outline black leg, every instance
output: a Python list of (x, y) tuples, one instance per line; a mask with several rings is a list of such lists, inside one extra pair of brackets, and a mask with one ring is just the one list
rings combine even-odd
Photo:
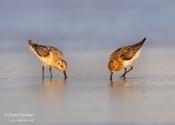
[(63, 71), (65, 81), (67, 78), (67, 76), (66, 71)]
[(125, 69), (125, 71), (124, 74), (119, 78), (124, 78), (125, 81), (126, 79), (126, 74), (132, 70), (133, 70), (133, 66), (130, 66), (130, 69), (128, 71), (126, 67)]
[(126, 76), (127, 70), (126, 66), (125, 69), (124, 67), (125, 71), (121, 76), (120, 78), (122, 78), (126, 79), (125, 74)]
[(43, 64), (42, 69), (42, 78), (46, 77), (44, 75), (44, 71), (45, 69)]
[(52, 69), (53, 68), (49, 67), (50, 75), (51, 80), (52, 78)]
[(112, 80), (113, 72), (111, 72), (110, 77), (111, 82)]
[(130, 66), (130, 68), (125, 74), (125, 75), (132, 70), (133, 70), (133, 66)]

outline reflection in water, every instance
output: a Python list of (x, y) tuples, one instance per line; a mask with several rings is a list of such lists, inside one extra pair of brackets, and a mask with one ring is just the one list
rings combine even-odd
[(136, 90), (141, 87), (139, 86), (141, 85), (136, 84), (138, 83), (129, 82), (126, 80), (121, 81), (123, 80), (119, 81), (110, 81), (110, 84), (112, 88), (112, 94), (117, 95), (127, 95), (132, 96), (130, 95), (135, 96), (140, 96), (140, 92), (139, 94)]
[(65, 86), (66, 82), (66, 80), (44, 80), (43, 78), (42, 83), (43, 87), (46, 88), (60, 88)]
[(126, 80), (122, 81), (110, 81), (111, 88), (112, 87), (129, 87), (130, 86)]
[(111, 88), (112, 87), (121, 87), (132, 88), (136, 88), (140, 86), (141, 84), (140, 82), (139, 84), (137, 83), (138, 81), (137, 82), (133, 81), (121, 80), (118, 81), (110, 81)]
[[(55, 100), (55, 97), (62, 96), (64, 95), (63, 89), (64, 91), (64, 87), (66, 84), (66, 80), (44, 80), (43, 78), (42, 83), (42, 87), (47, 89), (44, 89), (44, 94), (43, 92), (44, 96), (50, 97), (48, 98), (51, 99)], [(57, 89), (60, 88), (59, 90)]]

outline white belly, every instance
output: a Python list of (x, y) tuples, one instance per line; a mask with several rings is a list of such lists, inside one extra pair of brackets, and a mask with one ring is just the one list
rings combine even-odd
[(134, 57), (133, 58), (127, 61), (124, 61), (124, 67), (126, 67), (130, 65), (132, 65), (133, 62), (139, 57), (141, 49), (134, 55)]

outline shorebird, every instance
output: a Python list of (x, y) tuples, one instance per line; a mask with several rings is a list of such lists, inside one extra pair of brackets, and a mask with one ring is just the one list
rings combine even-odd
[(45, 65), (49, 66), (50, 76), (52, 79), (52, 68), (50, 67), (53, 67), (58, 70), (62, 72), (63, 72), (65, 80), (66, 78), (67, 80), (66, 68), (67, 70), (67, 64), (65, 60), (64, 59), (63, 54), (60, 50), (56, 48), (51, 46), (41, 45), (38, 44), (33, 42), (30, 39), (28, 42), (29, 46), (34, 53), (39, 59), (42, 63), (43, 64), (42, 69), (42, 76), (44, 79), (44, 73), (45, 67), (44, 67)]
[[(126, 75), (129, 71), (133, 70), (133, 68), (132, 63), (138, 58), (142, 47), (146, 39), (145, 37), (144, 39), (143, 39), (139, 42), (135, 44), (127, 46), (122, 47), (116, 50), (111, 54), (109, 59), (108, 66), (110, 73), (110, 79), (112, 82), (112, 77), (114, 72), (117, 71), (118, 71), (124, 68), (125, 71), (124, 72), (121, 76), (120, 78), (126, 79)], [(130, 66), (130, 69), (127, 69), (127, 66)]]

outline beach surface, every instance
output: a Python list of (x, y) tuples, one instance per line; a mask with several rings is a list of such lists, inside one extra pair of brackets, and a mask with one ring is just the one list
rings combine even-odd
[(123, 71), (117, 72), (114, 76), (114, 82), (109, 82), (109, 73), (107, 67), (108, 57), (113, 50), (85, 50), (65, 51), (65, 57), (69, 64), (68, 73), (68, 79), (63, 81), (63, 74), (53, 70), (54, 79), (50, 80), (49, 75), (49, 71), (47, 68), (46, 73), (47, 77), (44, 79), (41, 78), (41, 64), (34, 55), (32, 55), (30, 51), (16, 52), (7, 52), (7, 51), (0, 53), (1, 59), (0, 66), (1, 64), (0, 81), (0, 124), (5, 125), (33, 124), (40, 125), (90, 125), (153, 125), (157, 124), (162, 125), (164, 124), (169, 125), (175, 124), (175, 74), (175, 67), (171, 64), (175, 64), (174, 51), (173, 47), (165, 47), (167, 48), (160, 47), (154, 48), (145, 47), (142, 51), (140, 58), (134, 63), (134, 70), (129, 73), (125, 82), (119, 78)]

